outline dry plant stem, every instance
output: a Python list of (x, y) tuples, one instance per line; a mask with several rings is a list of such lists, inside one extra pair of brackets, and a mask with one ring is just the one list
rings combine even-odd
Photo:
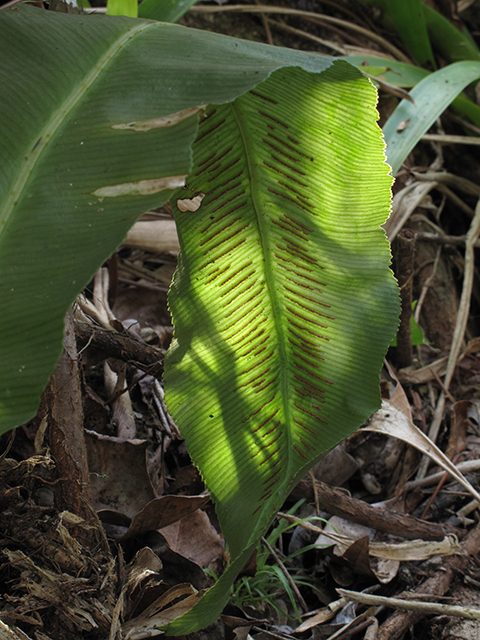
[[(410, 491), (416, 488), (420, 488), (430, 486), (435, 484), (441, 480), (446, 473), (442, 471), (428, 476), (420, 480), (414, 480), (406, 483), (404, 489)], [(455, 467), (464, 474), (470, 472), (480, 470), (480, 460), (471, 460), (467, 461), (461, 462)]]
[[(465, 252), (464, 277), (463, 286), (451, 348), (448, 360), (444, 383), (445, 390), (448, 391), (453, 376), (464, 337), (470, 306), (474, 275), (474, 246), (478, 239), (480, 232), (480, 199), (475, 210), (475, 214), (465, 240), (466, 247)], [(428, 433), (428, 437), (435, 443), (439, 429), (442, 421), (446, 394), (442, 389), (438, 400), (433, 420)], [(429, 463), (428, 459), (424, 458), (421, 464), (416, 477), (417, 480), (424, 477)]]
[[(434, 443), (436, 441), (443, 418), (445, 403), (445, 392), (442, 390), (439, 395), (433, 418), (428, 432), (428, 436)], [(420, 480), (424, 478), (431, 460), (426, 456), (424, 456), (421, 462), (415, 478), (416, 480)]]
[[(268, 44), (272, 45), (274, 44), (271, 32), (270, 26), (268, 20), (264, 14), (262, 14), (261, 17), (262, 23), (265, 30), (265, 33)], [(257, 6), (261, 6), (261, 4), (260, 0), (255, 0), (255, 2)]]
[(400, 290), (401, 305), (400, 324), (397, 335), (397, 363), (400, 368), (408, 367), (412, 364), (413, 354), (411, 335), (412, 295), (413, 276), (414, 270), (415, 234), (409, 229), (404, 229), (399, 234), (397, 239), (396, 254), (396, 273)]
[(168, 286), (161, 284), (152, 284), (144, 282), (139, 281), (135, 281), (131, 279), (123, 277), (119, 277), (119, 282), (127, 285), (152, 291), (155, 293), (166, 292), (168, 291)]
[(480, 197), (480, 185), (477, 184), (465, 178), (459, 176), (455, 174), (451, 174), (446, 172), (429, 171), (424, 173), (412, 172), (412, 174), (417, 180), (427, 182), (435, 181), (442, 184), (446, 184), (458, 189), (470, 195)]
[[(446, 525), (424, 522), (414, 517), (375, 507), (347, 495), (340, 490), (321, 482), (317, 481), (317, 493), (320, 505), (324, 509), (330, 513), (359, 524), (387, 533), (395, 535), (401, 534), (405, 539), (412, 540), (416, 539), (429, 540), (443, 540), (446, 535), (453, 534), (460, 538), (464, 535), (463, 531)], [(303, 478), (291, 493), (293, 499), (306, 498), (310, 500), (314, 500), (314, 493), (311, 481), (307, 478)], [(299, 521), (292, 516), (286, 518), (293, 522)]]
[(384, 606), (397, 609), (425, 614), (445, 615), (470, 619), (473, 620), (480, 620), (480, 609), (474, 609), (467, 607), (434, 603), (430, 603), (419, 601), (385, 597), (351, 591), (343, 589), (337, 589), (338, 594), (352, 601), (373, 606)]
[(458, 116), (452, 112), (445, 112), (445, 117), (452, 121), (459, 124), (464, 128), (468, 130), (473, 132), (475, 135), (480, 136), (480, 128), (476, 126), (468, 121)]
[(392, 211), (391, 215), (383, 226), (387, 234), (389, 241), (392, 242), (398, 234), (410, 216), (428, 193), (437, 186), (437, 182), (433, 181), (425, 183), (416, 182), (406, 187), (394, 195), (392, 206)]
[(436, 189), (447, 197), (467, 215), (471, 218), (475, 217), (474, 216), (474, 210), (469, 206), (445, 184), (437, 183)]
[(457, 362), (463, 341), (469, 313), (474, 276), (474, 246), (478, 239), (480, 232), (480, 199), (475, 210), (475, 214), (465, 240), (466, 246), (465, 251), (464, 278), (462, 291), (455, 329), (444, 382), (446, 389), (448, 390)]
[(49, 437), (51, 452), (55, 461), (60, 481), (54, 484), (55, 504), (59, 511), (67, 510), (88, 521), (97, 520), (98, 525), (87, 534), (84, 528), (78, 528), (77, 534), (83, 544), (90, 547), (98, 542), (99, 536), (103, 538), (103, 530), (91, 505), (92, 498), (83, 426), (82, 400), (78, 361), (72, 315), (70, 310), (66, 317), (64, 340), (64, 351), (52, 376), (46, 391), (48, 414)]
[(332, 7), (338, 11), (340, 11), (349, 16), (354, 20), (359, 20), (363, 22), (366, 28), (369, 25), (359, 16), (350, 10), (338, 3), (338, 0), (317, 0), (324, 5), (328, 5)]
[(342, 40), (346, 40), (358, 47), (361, 47), (363, 43), (359, 39), (343, 30), (335, 26), (315, 17), (304, 18), (313, 24), (320, 26), (329, 30), (334, 34), (338, 35)]
[[(452, 556), (444, 559), (442, 566), (435, 574), (420, 585), (415, 591), (420, 594), (428, 594), (432, 596), (442, 596), (446, 594), (456, 574), (465, 571), (470, 561), (470, 556), (477, 556), (480, 551), (480, 525), (477, 525), (467, 536), (461, 545), (463, 555)], [(381, 625), (376, 640), (400, 640), (408, 630), (422, 618), (424, 614), (419, 612), (405, 611), (397, 611)], [(411, 592), (405, 595), (412, 596)]]
[[(428, 277), (423, 286), (415, 309), (415, 313), (414, 318), (416, 323), (419, 324), (420, 314), (425, 298), (432, 283), (435, 277), (441, 253), (441, 246), (437, 250), (433, 267), (431, 275)], [(418, 238), (418, 233), (416, 237)]]
[(143, 371), (148, 373), (161, 380), (163, 372), (163, 363), (165, 352), (142, 342), (128, 334), (124, 334), (99, 328), (85, 323), (75, 322), (75, 333), (80, 349), (84, 349), (87, 345), (102, 352), (106, 357), (110, 357), (133, 363)]
[[(294, 34), (317, 43), (338, 53), (344, 56), (349, 55), (360, 55), (382, 57), (386, 60), (390, 60), (394, 59), (388, 54), (385, 54), (374, 50), (363, 47), (358, 47), (350, 45), (341, 45), (330, 40), (326, 40), (303, 30), (291, 26), (279, 21), (268, 18), (268, 23), (287, 32)], [(405, 90), (401, 90), (401, 98), (404, 98), (409, 95)], [(386, 90), (392, 92), (390, 85), (383, 85), (390, 87)], [(379, 80), (377, 77), (375, 81), (380, 84)]]
[(281, 7), (248, 5), (210, 6), (201, 6), (198, 5), (191, 7), (190, 12), (197, 13), (215, 13), (227, 11), (254, 13), (272, 13), (302, 17), (321, 19), (328, 23), (337, 25), (355, 31), (376, 42), (389, 51), (399, 60), (411, 64), (411, 60), (397, 48), (384, 38), (371, 31), (353, 23), (337, 18), (323, 14), (313, 12)]
[(323, 46), (333, 50), (342, 55), (347, 55), (347, 51), (345, 47), (341, 46), (337, 43), (323, 39), (319, 37), (304, 31), (275, 20), (267, 19), (268, 23), (290, 33), (300, 36), (317, 43)]
[(290, 586), (295, 594), (300, 605), (304, 611), (308, 611), (308, 607), (297, 586), (293, 580), (291, 576), (278, 555), (268, 542), (263, 536), (262, 538), (262, 542), (267, 548), (287, 580)]
[(480, 137), (473, 137), (456, 135), (440, 134), (424, 134), (421, 139), (423, 141), (428, 141), (439, 142), (449, 144), (457, 144), (476, 145), (480, 145)]
[[(417, 240), (421, 241), (434, 243), (442, 245), (449, 245), (461, 247), (465, 247), (465, 236), (438, 235), (433, 233), (425, 232), (417, 233)], [(480, 241), (477, 241), (474, 246), (476, 248), (480, 248)]]

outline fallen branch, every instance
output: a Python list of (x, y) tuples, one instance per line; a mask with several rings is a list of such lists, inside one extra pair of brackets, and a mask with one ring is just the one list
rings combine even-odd
[(148, 373), (161, 380), (163, 372), (163, 362), (165, 354), (163, 350), (157, 348), (141, 342), (129, 334), (106, 330), (86, 323), (75, 322), (75, 333), (79, 349), (80, 350), (88, 346), (92, 347), (103, 352), (105, 356), (133, 363), (143, 371)]
[[(477, 556), (480, 550), (480, 525), (477, 525), (466, 537), (461, 546), (462, 555), (457, 555), (444, 559), (442, 565), (436, 573), (417, 587), (414, 592), (408, 591), (409, 596), (416, 592), (433, 596), (444, 596), (449, 589), (454, 577), (459, 572), (465, 571), (471, 560), (470, 556)], [(380, 627), (376, 640), (400, 640), (411, 627), (420, 621), (426, 613), (417, 611), (395, 611)]]
[[(331, 514), (385, 533), (400, 535), (404, 538), (412, 540), (416, 539), (429, 540), (443, 540), (446, 535), (455, 535), (460, 539), (465, 536), (465, 532), (454, 527), (423, 521), (408, 515), (404, 515), (396, 512), (374, 507), (362, 501), (349, 496), (339, 489), (317, 481), (316, 488), (320, 506)], [(314, 500), (314, 490), (311, 482), (307, 476), (298, 484), (292, 492), (293, 498), (305, 497), (310, 500)]]
[(408, 611), (417, 612), (423, 614), (445, 615), (476, 620), (480, 620), (480, 609), (476, 609), (455, 605), (450, 605), (438, 603), (424, 602), (416, 600), (410, 600), (380, 596), (341, 589), (335, 589), (339, 595), (352, 601), (371, 606), (383, 606)]

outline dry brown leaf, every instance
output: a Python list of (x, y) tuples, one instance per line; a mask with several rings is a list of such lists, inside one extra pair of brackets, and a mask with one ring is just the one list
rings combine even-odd
[(133, 518), (128, 530), (123, 537), (122, 541), (149, 531), (161, 529), (170, 525), (190, 514), (205, 505), (209, 499), (209, 495), (191, 496), (179, 496), (167, 495), (151, 501), (142, 509)]
[(431, 459), (445, 470), (453, 477), (480, 503), (480, 495), (438, 447), (412, 422), (398, 409), (390, 401), (382, 400), (382, 408), (373, 415), (370, 421), (363, 429), (395, 437), (404, 441), (416, 448)]
[(293, 633), (303, 633), (308, 630), (333, 618), (348, 602), (347, 598), (342, 598), (333, 602), (332, 602), (327, 606), (321, 609), (311, 617), (306, 620), (295, 629)]
[(173, 524), (161, 529), (161, 533), (166, 539), (172, 551), (174, 551), (194, 562), (202, 568), (208, 567), (211, 563), (223, 558), (224, 552), (224, 546), (222, 543), (222, 538), (212, 525), (208, 516), (205, 512), (199, 509), (185, 516)]
[(398, 376), (402, 383), (415, 384), (424, 384), (428, 382), (433, 381), (445, 374), (447, 365), (448, 357), (442, 357), (419, 369), (417, 369), (414, 365), (400, 370)]
[[(174, 586), (137, 617), (125, 623), (122, 627), (122, 631), (124, 634), (124, 640), (140, 640), (164, 634), (158, 627), (164, 626), (189, 610), (196, 604), (203, 595), (204, 591), (196, 591), (191, 585), (185, 584)], [(175, 605), (168, 607), (170, 603), (183, 595), (187, 596)]]
[(94, 432), (85, 430), (85, 436), (93, 497), (93, 505), (98, 510), (106, 509), (116, 511), (132, 518), (149, 502), (156, 497), (147, 469), (146, 450), (148, 445), (147, 441), (139, 440), (127, 440), (98, 434)]
[(126, 238), (123, 243), (125, 246), (138, 248), (156, 253), (175, 252), (179, 252), (179, 244), (175, 221), (167, 219), (159, 219), (160, 220), (137, 221), (129, 231)]

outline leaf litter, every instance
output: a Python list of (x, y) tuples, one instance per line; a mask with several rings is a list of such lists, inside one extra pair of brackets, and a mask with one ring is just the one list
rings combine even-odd
[[(295, 490), (284, 508), (290, 508), (289, 528), (276, 522), (271, 534), (277, 559), (298, 586), (305, 607), (296, 602), (299, 619), (284, 591), (271, 581), (278, 563), (269, 554), (262, 602), (254, 598), (236, 599), (207, 637), (286, 638), (309, 632), (309, 638), (376, 637), (402, 637), (410, 625), (421, 638), (454, 638), (466, 633), (452, 621), (443, 630), (437, 617), (428, 617), (408, 601), (429, 594), (431, 600), (457, 605), (478, 601), (479, 570), (470, 559), (480, 551), (478, 528), (478, 454), (480, 438), (477, 404), (480, 366), (478, 279), (474, 270), (474, 248), (478, 243), (477, 192), (467, 185), (478, 182), (479, 158), (476, 150), (461, 151), (447, 136), (468, 131), (468, 122), (446, 111), (432, 128), (435, 138), (417, 145), (397, 175), (392, 216), (384, 227), (393, 243), (408, 228), (416, 235), (410, 287), (417, 302), (416, 318), (426, 335), (425, 343), (415, 348), (410, 366), (398, 370), (399, 355), (392, 347), (384, 373), (383, 406), (362, 429), (327, 455)], [(55, 509), (56, 463), (42, 437), (48, 422), (41, 410), (36, 420), (17, 431), (0, 461), (0, 499), (2, 503), (2, 583), (0, 637), (42, 640), (68, 638), (145, 638), (160, 633), (155, 629), (189, 608), (222, 571), (228, 558), (208, 496), (164, 404), (157, 372), (139, 358), (122, 360), (122, 349), (107, 362), (104, 350), (82, 343), (81, 395), (90, 430), (86, 433), (92, 504), (101, 521)], [(161, 211), (149, 213), (132, 229), (124, 245), (95, 280), (92, 292), (79, 302), (75, 317), (87, 325), (92, 345), (95, 329), (92, 319), (103, 328), (133, 337), (141, 344), (165, 351), (173, 334), (164, 297), (179, 252), (168, 205)], [(362, 26), (354, 37), (336, 26), (335, 36), (326, 23), (263, 20), (243, 13), (241, 19), (198, 13), (184, 17), (185, 23), (264, 41), (267, 25), (277, 44), (305, 49), (316, 37), (315, 50), (330, 53), (335, 47), (357, 56), (392, 55), (377, 37), (368, 40), (368, 29), (402, 47), (377, 21), (375, 14), (361, 5), (325, 6), (323, 10)], [(407, 612), (392, 614), (351, 591), (377, 594), (406, 601)], [(394, 109), (388, 83), (382, 83), (379, 107), (383, 121)], [(245, 585), (260, 564), (254, 558), (244, 570)], [(423, 538), (411, 540), (406, 529), (417, 527)], [(372, 517), (370, 507), (383, 513), (383, 526)], [(392, 534), (388, 520), (403, 522)], [(325, 482), (338, 501), (329, 499)], [(342, 495), (349, 498), (347, 514)]]

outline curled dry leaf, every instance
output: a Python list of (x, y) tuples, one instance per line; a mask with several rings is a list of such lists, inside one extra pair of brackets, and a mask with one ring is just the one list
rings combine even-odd
[(453, 477), (480, 503), (480, 495), (472, 486), (464, 476), (436, 445), (412, 422), (398, 409), (390, 401), (382, 400), (382, 408), (373, 415), (369, 423), (363, 429), (392, 436), (401, 439), (417, 449), (427, 456), (446, 471)]
[[(122, 626), (122, 630), (125, 640), (140, 640), (163, 634), (159, 627), (162, 627), (188, 611), (198, 602), (204, 592), (195, 590), (191, 585), (185, 584), (180, 584), (172, 588), (158, 599), (137, 617), (127, 622)], [(185, 595), (184, 599), (171, 606), (170, 603)]]
[(182, 212), (194, 212), (200, 208), (203, 198), (204, 200), (205, 194), (201, 193), (190, 199), (178, 199), (176, 203), (178, 208)]
[(224, 546), (222, 542), (222, 538), (212, 525), (208, 516), (203, 510), (198, 509), (189, 513), (174, 523), (162, 529), (161, 532), (165, 537), (171, 549), (176, 552), (184, 556), (203, 568), (210, 566), (211, 563), (221, 562), (224, 554)]
[(294, 633), (302, 633), (310, 629), (331, 619), (347, 604), (348, 600), (346, 598), (342, 598), (333, 602), (332, 602), (327, 606), (317, 611), (314, 616), (310, 617), (295, 629)]
[[(93, 496), (93, 505), (98, 510), (110, 510), (119, 512), (132, 519), (149, 502), (156, 497), (147, 471), (146, 458), (147, 441), (139, 440), (128, 440), (99, 434), (95, 432), (86, 430), (85, 435)], [(124, 482), (127, 477), (129, 482)]]
[(350, 523), (334, 515), (330, 520), (324, 531), (314, 543), (323, 548), (335, 545), (334, 555), (342, 556), (347, 548), (357, 540), (366, 537), (370, 538), (369, 549), (370, 556), (387, 560), (410, 561), (424, 560), (435, 555), (452, 555), (459, 552), (460, 548), (457, 538), (452, 535), (447, 536), (441, 541), (431, 541), (415, 540), (398, 543), (372, 542), (374, 531), (362, 525)]
[(123, 243), (125, 246), (140, 248), (144, 250), (161, 253), (162, 252), (179, 251), (179, 242), (174, 220), (160, 219), (157, 220), (151, 220), (139, 221), (133, 225)]

